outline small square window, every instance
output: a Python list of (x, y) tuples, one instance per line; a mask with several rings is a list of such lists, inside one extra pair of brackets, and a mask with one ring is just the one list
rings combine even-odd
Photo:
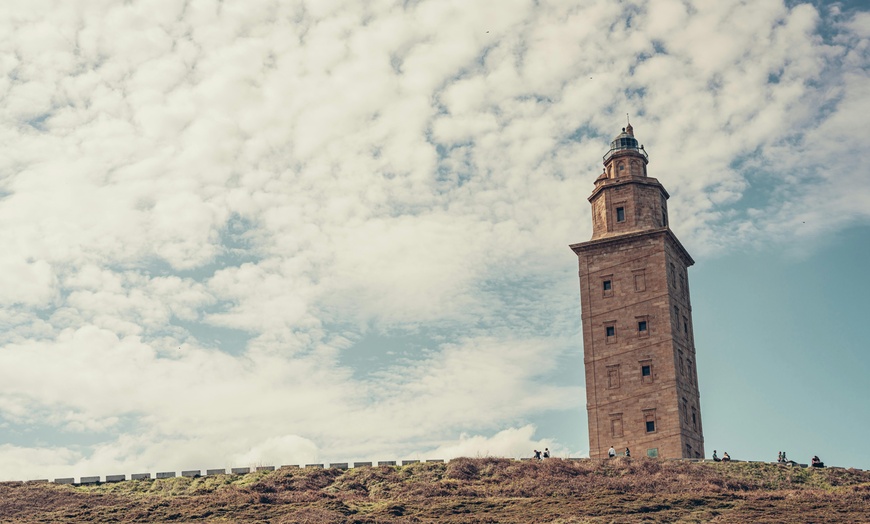
[(624, 207), (618, 207), (617, 209), (616, 207), (617, 222), (621, 222), (625, 221), (625, 212)]
[(651, 366), (649, 365), (643, 365), (642, 368), (642, 376), (645, 377), (651, 376)]
[(638, 322), (638, 331), (641, 332), (646, 332), (648, 327), (647, 324), (647, 320), (643, 320)]
[(615, 326), (607, 326), (606, 329), (606, 336), (609, 337), (615, 336)]
[(601, 275), (601, 286), (603, 297), (607, 298), (613, 296), (613, 292), (614, 284), (612, 275)]
[(647, 433), (656, 432), (656, 416), (655, 409), (643, 409), (646, 429)]

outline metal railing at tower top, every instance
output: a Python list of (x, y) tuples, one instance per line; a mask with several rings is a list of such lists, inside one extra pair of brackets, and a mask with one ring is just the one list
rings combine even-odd
[(620, 145), (612, 148), (603, 156), (603, 160), (605, 163), (614, 155), (621, 152), (632, 152), (637, 153), (641, 155), (648, 160), (648, 156), (647, 152), (643, 148), (643, 146), (631, 145)]

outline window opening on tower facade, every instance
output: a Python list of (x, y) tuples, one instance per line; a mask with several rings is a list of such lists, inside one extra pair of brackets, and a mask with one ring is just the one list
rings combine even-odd
[(649, 315), (643, 315), (635, 317), (637, 322), (637, 333), (639, 337), (645, 337), (649, 336), (649, 332), (650, 327), (649, 322)]
[(652, 433), (656, 431), (656, 409), (645, 409), (643, 411), (646, 433)]
[(602, 277), (602, 289), (603, 297), (613, 297), (613, 284), (612, 275), (606, 275)]
[(623, 207), (617, 207), (616, 210), (616, 214), (617, 222), (624, 222), (625, 220), (625, 208)]
[(622, 413), (616, 413), (610, 415), (611, 437), (623, 437), (624, 433), (623, 430), (623, 426)]
[(607, 367), (607, 385), (608, 389), (616, 389), (620, 387), (619, 365), (612, 365)]
[(640, 361), (641, 371), (641, 382), (644, 384), (648, 384), (653, 382), (653, 370), (652, 361), (649, 359)]
[(646, 286), (645, 277), (645, 269), (638, 270), (634, 270), (633, 272), (635, 291), (637, 292), (641, 292), (645, 291)]

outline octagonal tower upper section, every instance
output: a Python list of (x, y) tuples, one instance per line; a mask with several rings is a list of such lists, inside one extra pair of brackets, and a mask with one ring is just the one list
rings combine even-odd
[(595, 182), (595, 187), (589, 200), (592, 205), (593, 221), (593, 240), (608, 237), (668, 227), (667, 204), (668, 194), (658, 180), (647, 176), (648, 154), (634, 136), (633, 129), (630, 123), (611, 143), (610, 149), (604, 156), (604, 170)]

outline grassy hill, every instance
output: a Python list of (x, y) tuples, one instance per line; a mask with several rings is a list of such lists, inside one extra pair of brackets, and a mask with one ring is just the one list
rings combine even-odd
[(169, 522), (374, 523), (526, 523), (543, 522), (566, 523), (705, 522), (728, 523), (764, 522), (837, 523), (870, 523), (870, 472), (838, 469), (813, 470), (758, 463), (695, 463), (642, 458), (605, 461), (553, 459), (521, 462), (496, 458), (461, 459), (443, 463), (422, 463), (399, 467), (356, 468), (348, 470), (283, 468), (273, 472), (124, 482), (86, 486), (9, 482), (0, 484), (0, 522)]

